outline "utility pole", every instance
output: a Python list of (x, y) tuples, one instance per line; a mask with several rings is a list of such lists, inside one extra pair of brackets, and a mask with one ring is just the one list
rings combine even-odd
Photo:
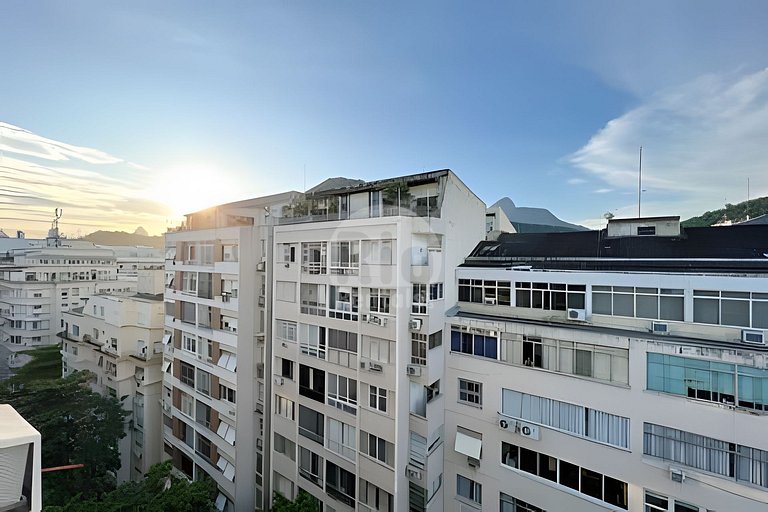
[(641, 218), (641, 204), (642, 182), (642, 146), (640, 146), (639, 151), (639, 161), (638, 184), (638, 218)]

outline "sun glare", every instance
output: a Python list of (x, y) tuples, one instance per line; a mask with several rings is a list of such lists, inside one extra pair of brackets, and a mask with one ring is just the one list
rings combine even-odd
[(185, 214), (200, 210), (215, 205), (234, 200), (237, 191), (233, 186), (232, 181), (227, 175), (214, 169), (196, 166), (185, 166), (162, 172), (156, 181), (151, 193), (154, 199), (166, 205), (172, 218), (179, 219)]

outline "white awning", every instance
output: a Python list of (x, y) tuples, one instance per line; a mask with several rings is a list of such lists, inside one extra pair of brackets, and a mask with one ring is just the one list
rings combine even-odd
[(226, 497), (223, 493), (219, 493), (216, 499), (215, 504), (217, 510), (221, 512), (223, 511), (225, 507), (227, 502), (227, 498)]
[(457, 431), (456, 437), (454, 450), (457, 452), (479, 460), (481, 455), (482, 442), (481, 440), (467, 435)]
[(165, 361), (163, 362), (162, 371), (163, 373), (167, 373), (171, 365), (171, 362), (169, 361)]
[(165, 334), (163, 338), (163, 345), (167, 345), (170, 343), (172, 336), (172, 334)]

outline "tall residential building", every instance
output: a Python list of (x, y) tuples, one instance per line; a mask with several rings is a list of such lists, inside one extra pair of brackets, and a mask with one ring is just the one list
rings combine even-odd
[(271, 265), (273, 320), (267, 340), (271, 342), (264, 393), (272, 413), (266, 430), (271, 433), (268, 465), (272, 471), (268, 489), (292, 499), (301, 487), (323, 503), (322, 511), (443, 510), (444, 402), (444, 350), (442, 333), (446, 311), (458, 300), (453, 270), (484, 235), (485, 205), (449, 169), (371, 182), (332, 178), (310, 190), (287, 207), (274, 230), (274, 257)]
[(62, 375), (67, 376), (76, 371), (89, 370), (95, 375), (92, 390), (119, 399), (129, 414), (126, 418), (126, 435), (119, 443), (121, 466), (116, 476), (119, 482), (142, 479), (150, 466), (160, 462), (162, 450), (161, 420), (162, 382), (162, 362), (164, 327), (163, 278), (165, 269), (158, 263), (155, 270), (138, 270), (138, 292), (132, 296), (93, 295), (87, 299), (85, 305), (63, 313), (64, 328), (61, 333)]
[(765, 343), (768, 326), (768, 226), (681, 229), (678, 218), (611, 220), (606, 230), (596, 232), (501, 235), (498, 240), (481, 242), (457, 271), (458, 308), (446, 322), (447, 361), (443, 386), (445, 397), (445, 510), (558, 511), (614, 511), (649, 512), (764, 511), (768, 502), (768, 348)]
[(56, 335), (63, 326), (62, 313), (83, 306), (86, 298), (94, 294), (104, 293), (129, 295), (136, 292), (136, 271), (162, 263), (162, 250), (140, 247), (119, 247), (97, 246), (90, 242), (60, 238), (53, 228), (50, 237), (41, 240), (21, 238), (0, 238), (0, 342), (21, 346), (33, 346), (57, 343)]
[(167, 233), (165, 340), (163, 398), (164, 451), (178, 470), (191, 479), (207, 474), (215, 481), (219, 489), (216, 505), (219, 510), (262, 510), (264, 457), (264, 369), (265, 331), (268, 317), (267, 284), (267, 260), (270, 244), (270, 225), (297, 193), (286, 193), (223, 205), (185, 216), (187, 221), (179, 230)]

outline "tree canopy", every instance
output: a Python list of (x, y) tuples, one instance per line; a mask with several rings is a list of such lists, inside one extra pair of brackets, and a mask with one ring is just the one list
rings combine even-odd
[(298, 495), (294, 501), (288, 499), (276, 491), (273, 496), (273, 505), (271, 509), (272, 512), (318, 512), (320, 508), (318, 500), (303, 489), (299, 489)]

